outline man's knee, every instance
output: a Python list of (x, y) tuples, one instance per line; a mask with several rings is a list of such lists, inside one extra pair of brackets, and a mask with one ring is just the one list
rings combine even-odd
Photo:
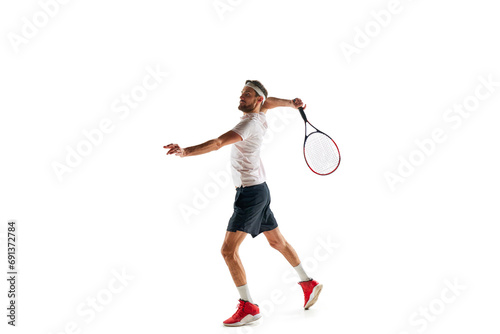
[(221, 253), (224, 258), (224, 259), (233, 258), (236, 254), (237, 253), (236, 249), (233, 248), (226, 244), (223, 244), (223, 245), (221, 249)]
[(287, 247), (287, 243), (286, 243), (285, 239), (281, 238), (280, 239), (272, 240), (269, 241), (270, 246), (275, 249), (279, 251), (283, 250)]

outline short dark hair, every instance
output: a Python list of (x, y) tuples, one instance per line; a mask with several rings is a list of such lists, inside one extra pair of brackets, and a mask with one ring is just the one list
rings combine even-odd
[[(257, 80), (246, 80), (245, 84), (251, 83), (259, 88), (264, 94), (266, 99), (267, 99), (268, 93), (266, 89), (262, 84), (262, 83)], [(257, 95), (261, 96), (259, 95), (256, 91), (256, 95)]]

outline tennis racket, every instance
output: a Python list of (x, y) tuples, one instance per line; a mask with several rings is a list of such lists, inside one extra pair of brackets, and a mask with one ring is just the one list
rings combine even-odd
[[(303, 108), (299, 107), (298, 109), (305, 123), (304, 157), (307, 165), (313, 172), (319, 175), (328, 175), (334, 172), (338, 167), (340, 163), (340, 153), (337, 145), (329, 136), (315, 127), (308, 121)], [(316, 130), (308, 134), (307, 133), (307, 127), (309, 125)]]

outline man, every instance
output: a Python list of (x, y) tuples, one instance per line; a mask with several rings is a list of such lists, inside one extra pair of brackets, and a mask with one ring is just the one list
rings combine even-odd
[(203, 154), (216, 150), (227, 145), (233, 144), (231, 152), (231, 165), (233, 180), (236, 187), (236, 192), (233, 215), (230, 219), (221, 251), (240, 296), (238, 309), (234, 315), (222, 323), (227, 326), (240, 326), (261, 318), (258, 305), (254, 304), (248, 289), (245, 272), (238, 253), (239, 247), (248, 233), (255, 237), (263, 232), (271, 246), (281, 252), (298, 273), (305, 297), (304, 308), (307, 309), (315, 303), (322, 288), (321, 284), (307, 276), (294, 249), (285, 239), (281, 233), (270, 207), (270, 194), (266, 182), (266, 177), (260, 156), (260, 149), (264, 135), (267, 129), (266, 116), (267, 110), (277, 107), (291, 107), (297, 109), (303, 105), (301, 99), (288, 100), (271, 97), (267, 98), (267, 89), (257, 80), (247, 80), (241, 94), (238, 109), (244, 112), (240, 122), (231, 130), (216, 138), (196, 146), (182, 148), (176, 144), (170, 144), (163, 147), (168, 149), (167, 155), (174, 154), (181, 157), (185, 157)]

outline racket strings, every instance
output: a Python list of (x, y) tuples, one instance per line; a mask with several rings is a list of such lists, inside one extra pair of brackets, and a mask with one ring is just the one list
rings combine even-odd
[(340, 160), (338, 149), (332, 140), (325, 134), (318, 132), (314, 132), (307, 137), (304, 147), (304, 152), (306, 160), (310, 168), (315, 172), (319, 174), (328, 174), (334, 171), (339, 164)]

